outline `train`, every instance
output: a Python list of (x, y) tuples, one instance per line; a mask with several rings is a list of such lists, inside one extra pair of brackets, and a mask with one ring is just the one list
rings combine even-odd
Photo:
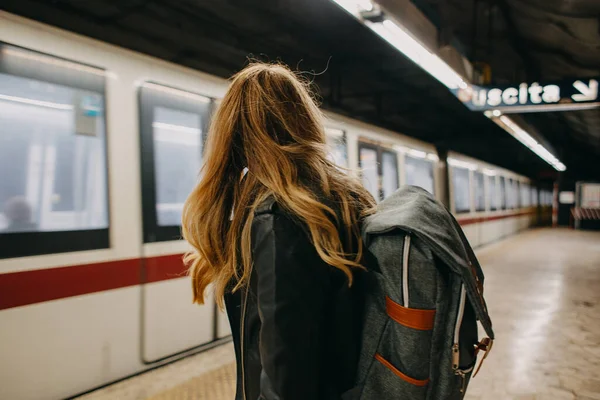
[[(228, 87), (227, 80), (0, 11), (0, 260), (0, 398), (15, 400), (69, 398), (228, 341), (230, 334), (226, 316), (210, 301), (201, 306), (192, 304), (191, 285), (181, 258), (190, 247), (180, 238), (180, 217), (184, 201), (197, 180), (210, 116)], [(404, 184), (419, 185), (441, 200), (449, 184), (449, 206), (474, 246), (490, 243), (536, 224), (548, 222), (553, 195), (524, 176), (451, 151), (446, 160), (440, 160), (433, 145), (341, 115), (325, 112), (326, 133), (332, 159), (360, 179), (379, 201)]]

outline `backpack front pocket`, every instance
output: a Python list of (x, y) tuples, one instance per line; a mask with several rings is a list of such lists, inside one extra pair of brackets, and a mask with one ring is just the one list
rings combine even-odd
[(384, 359), (401, 373), (410, 378), (408, 382), (424, 381), (429, 379), (431, 352), (432, 331), (435, 318), (435, 310), (415, 309), (403, 307), (386, 296), (386, 312), (389, 319), (378, 347), (378, 357), (379, 363)]
[(377, 352), (364, 386), (361, 398), (367, 400), (374, 399), (415, 400), (424, 400), (426, 397), (429, 379), (421, 380), (415, 379), (408, 376), (398, 369), (390, 362)]

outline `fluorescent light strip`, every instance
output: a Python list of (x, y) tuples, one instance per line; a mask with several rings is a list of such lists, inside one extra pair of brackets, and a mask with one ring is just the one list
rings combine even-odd
[(334, 0), (337, 4), (343, 8), (348, 12), (353, 15), (358, 16), (360, 11), (372, 11), (374, 7), (372, 2), (368, 0)]
[(359, 12), (364, 11), (370, 12), (376, 7), (368, 0), (332, 0), (362, 22), (377, 34), (434, 77), (450, 89), (467, 88), (468, 84), (459, 74), (440, 58), (429, 50), (424, 46), (406, 30), (390, 19), (386, 19), (382, 22), (374, 22), (364, 19)]
[(3, 48), (2, 52), (7, 55), (13, 56), (53, 65), (61, 67), (102, 76), (106, 76), (106, 71), (102, 69), (88, 66), (60, 59), (53, 57), (26, 51), (9, 48)]
[(402, 28), (393, 21), (387, 19), (380, 23), (376, 22), (364, 21), (365, 25), (373, 30), (377, 34), (397, 49), (444, 85), (450, 89), (467, 88), (467, 84), (461, 76), (436, 55), (431, 52), (427, 49)]
[(210, 103), (210, 98), (193, 93), (178, 89), (172, 88), (157, 84), (148, 82), (144, 82), (141, 87), (143, 87), (155, 90), (174, 95), (191, 99), (196, 100), (200, 102), (206, 103)]
[(544, 146), (539, 143), (516, 123), (506, 115), (502, 115), (498, 117), (493, 117), (494, 114), (485, 113), (489, 117), (497, 124), (540, 157), (559, 171), (565, 171), (566, 167), (560, 160), (548, 151)]
[(50, 102), (37, 100), (26, 98), (4, 95), (0, 94), (0, 100), (8, 101), (25, 104), (32, 105), (49, 108), (63, 110), (73, 110), (74, 106), (70, 104), (66, 104)]
[[(332, 0), (353, 15), (373, 31), (443, 84), (450, 89), (466, 88), (470, 85), (465, 79), (438, 56), (430, 51), (416, 39), (406, 30), (390, 19), (385, 19), (381, 22), (374, 22), (364, 19), (360, 14), (360, 9), (370, 11), (375, 7), (367, 8), (363, 7), (366, 0)], [(515, 129), (509, 127), (504, 128), (521, 142), (559, 171), (565, 171), (567, 167), (552, 155), (521, 128)], [(502, 118), (502, 112), (498, 110), (484, 112), (486, 116), (495, 120), (496, 116)]]

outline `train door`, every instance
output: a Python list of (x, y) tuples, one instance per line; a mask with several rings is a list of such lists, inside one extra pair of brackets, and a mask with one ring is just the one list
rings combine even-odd
[(144, 83), (139, 90), (142, 200), (143, 220), (142, 271), (141, 349), (142, 360), (148, 364), (214, 341), (216, 335), (215, 308), (211, 301), (202, 306), (192, 304), (191, 284), (185, 273), (182, 256), (188, 249), (187, 244), (181, 239), (180, 222), (184, 202), (198, 180), (202, 159), (203, 147), (213, 102), (211, 98), (153, 83)]
[(397, 152), (388, 148), (378, 145), (361, 141), (359, 144), (359, 165), (361, 169), (361, 175), (363, 184), (378, 202), (386, 198), (399, 188), (399, 178), (398, 159)]

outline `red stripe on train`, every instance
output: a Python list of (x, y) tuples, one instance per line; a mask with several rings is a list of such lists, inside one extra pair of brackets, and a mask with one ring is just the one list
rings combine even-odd
[(11, 273), (0, 274), (0, 310), (104, 291), (183, 277), (186, 273), (181, 254), (141, 259), (130, 259), (64, 267), (23, 271)]
[(511, 214), (497, 215), (482, 217), (474, 217), (458, 219), (457, 220), (461, 226), (464, 226), (476, 223), (488, 222), (503, 219), (535, 214), (535, 211), (525, 211)]
[[(65, 298), (160, 281), (179, 278), (185, 276), (185, 267), (182, 261), (182, 254), (177, 254), (140, 259), (130, 259), (63, 267), (23, 271), (11, 273), (0, 274), (0, 310)], [(457, 221), (462, 225), (466, 225), (532, 214), (528, 211), (506, 215), (483, 217), (464, 218)]]
[(168, 255), (143, 259), (144, 263), (145, 278), (143, 283), (149, 283), (184, 277), (186, 274), (186, 269), (183, 263), (183, 254), (177, 254), (173, 255)]

